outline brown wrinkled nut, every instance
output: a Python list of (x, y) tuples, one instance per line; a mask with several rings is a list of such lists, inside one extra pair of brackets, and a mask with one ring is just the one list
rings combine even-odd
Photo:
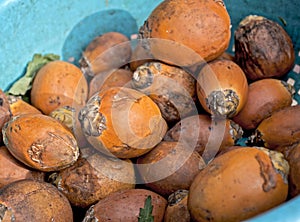
[(117, 32), (108, 32), (96, 37), (91, 41), (83, 52), (80, 61), (79, 61), (81, 69), (85, 75), (89, 76), (93, 76), (98, 74), (103, 71), (112, 70), (120, 68), (128, 63), (130, 59), (131, 53), (131, 49), (128, 37), (121, 33)]
[(144, 208), (145, 201), (148, 196), (151, 196), (151, 203), (153, 207), (152, 214), (154, 218), (154, 222), (158, 222), (163, 220), (165, 209), (167, 205), (167, 200), (158, 194), (149, 190), (143, 189), (131, 189), (113, 193), (101, 200), (93, 206), (90, 207), (85, 216), (83, 222), (94, 221), (137, 221), (139, 216), (140, 208)]
[(286, 74), (291, 69), (294, 64), (295, 58), (295, 54), (292, 41), (287, 32), (276, 22), (261, 16), (249, 15), (241, 21), (234, 34), (235, 56), (235, 60), (241, 67), (244, 71), (248, 79), (255, 81), (255, 80), (272, 77), (280, 77)]
[(188, 207), (193, 221), (242, 221), (266, 211), (281, 204), (286, 200), (288, 193), (288, 183), (287, 178), (289, 170), (288, 162), (284, 159), (281, 153), (263, 148), (255, 147), (242, 147), (227, 152), (213, 159), (203, 170), (198, 173), (191, 186), (189, 191), (188, 202)]
[(261, 145), (266, 147), (270, 149), (275, 149), (286, 146), (290, 146), (299, 142), (300, 140), (300, 105), (295, 105), (297, 106), (292, 106), (286, 107), (274, 113), (269, 117), (263, 120), (258, 126), (253, 134), (249, 137), (247, 141), (249, 145)]
[[(198, 56), (207, 61), (211, 61), (223, 53), (228, 47), (231, 34), (230, 29), (230, 17), (225, 7), (221, 4), (212, 0), (202, 0), (198, 1), (186, 0), (168, 0), (160, 3), (150, 14), (144, 24), (140, 29), (139, 33), (141, 38), (156, 38), (174, 41), (176, 44), (180, 44), (185, 46), (196, 52)], [(151, 51), (155, 59), (156, 54), (160, 55), (165, 52), (170, 56), (176, 58), (172, 61), (177, 61), (183, 65), (190, 65), (197, 61), (197, 57), (194, 57), (196, 61), (191, 61), (188, 55), (189, 59), (185, 59), (185, 55), (184, 50), (178, 51), (179, 50), (172, 51), (172, 48), (165, 48), (152, 46)]]
[(135, 171), (131, 159), (123, 160), (107, 157), (101, 154), (93, 148), (81, 148), (81, 156), (77, 162), (72, 166), (50, 175), (50, 179), (65, 196), (66, 196), (73, 206), (84, 208), (90, 207), (91, 205), (115, 192), (127, 189), (133, 189), (135, 186)]
[(4, 92), (0, 89), (0, 143), (1, 145), (3, 141), (2, 138), (2, 129), (4, 125), (11, 117), (10, 107), (9, 104), (8, 99)]
[(70, 130), (68, 129), (57, 120), (51, 117), (41, 114), (27, 114), (14, 117), (4, 126), (3, 133), (4, 143), (12, 155), (17, 159), (29, 167), (42, 171), (53, 171), (65, 168), (73, 164), (77, 159), (79, 155), (79, 149), (75, 138)]
[(8, 98), (9, 103), (12, 116), (16, 116), (24, 114), (28, 114), (32, 113), (41, 114), (41, 111), (39, 110), (35, 107), (29, 103), (25, 101), (20, 97), (12, 95), (9, 95)]
[(102, 72), (93, 77), (89, 83), (89, 98), (90, 98), (96, 93), (102, 90), (104, 90), (108, 89), (112, 87), (126, 87), (131, 88), (132, 72), (132, 71), (125, 69), (119, 69), (115, 70), (103, 72)]
[(190, 214), (187, 206), (188, 196), (188, 190), (177, 190), (168, 197), (168, 205), (165, 212), (164, 218), (164, 222), (190, 222)]
[(71, 206), (69, 202), (66, 197), (62, 194), (52, 185), (48, 183), (39, 181), (31, 180), (25, 179), (27, 180), (20, 180), (12, 183), (0, 189), (0, 220), (9, 222), (14, 221), (28, 221), (32, 222), (51, 221), (68, 222), (73, 221), (73, 215)]
[(0, 175), (0, 189), (4, 186), (9, 184), (15, 181), (23, 179), (33, 179), (41, 181), (45, 181), (44, 180), (45, 175), (44, 172), (32, 170), (25, 165), (20, 162), (13, 157), (5, 146), (0, 146), (0, 170), (1, 168)]
[(74, 107), (68, 106), (63, 106), (58, 108), (57, 108), (50, 113), (49, 116), (52, 117), (60, 122), (68, 128), (72, 132), (76, 139), (77, 143), (80, 148), (89, 145), (88, 141), (87, 140), (82, 131), (81, 125), (77, 117), (78, 116), (78, 112)]
[(234, 62), (230, 60), (225, 59), (219, 60), (218, 59), (208, 63), (201, 69), (197, 79), (197, 95), (200, 102), (203, 108), (209, 113), (217, 117), (226, 117), (230, 118), (238, 114), (244, 106), (247, 100), (248, 94), (248, 83), (245, 75), (242, 69)]
[(292, 86), (282, 80), (269, 78), (267, 79), (261, 79), (249, 84), (249, 88), (247, 101), (245, 105), (241, 111), (237, 115), (232, 118), (237, 123), (244, 129), (249, 130), (257, 128), (257, 127), (261, 121), (270, 116), (275, 112), (292, 104), (293, 88)]
[(68, 62), (56, 60), (48, 63), (39, 70), (35, 77), (33, 81), (31, 93), (31, 104), (38, 109), (42, 111), (42, 113), (48, 115), (52, 111), (57, 108), (63, 106), (72, 106), (78, 108), (84, 105), (87, 99), (88, 93), (88, 86), (87, 81), (84, 76), (80, 69), (74, 65)]
[(80, 111), (79, 118), (83, 131), (89, 142), (94, 148), (108, 155), (120, 158), (131, 158), (140, 156), (148, 152), (161, 141), (167, 130), (167, 126), (166, 121), (162, 118), (161, 113), (158, 107), (151, 99), (151, 98), (136, 90), (124, 87), (114, 87), (95, 94)]
[(179, 121), (180, 119), (197, 112), (195, 104), (196, 98), (196, 81), (192, 75), (182, 68), (165, 64), (161, 62), (150, 62), (144, 64), (140, 66), (134, 71), (133, 75), (132, 84), (133, 88), (138, 90), (148, 95), (159, 107), (161, 111), (163, 117), (169, 124), (173, 124)]
[[(214, 126), (214, 123), (211, 118), (208, 114), (198, 114), (200, 115), (195, 115), (187, 117), (176, 123), (173, 127), (168, 130), (164, 138), (165, 141), (183, 141), (191, 146), (191, 145), (195, 145), (195, 151), (202, 155), (207, 144), (209, 139), (209, 137), (212, 132), (217, 126)], [(224, 135), (220, 135), (223, 139), (219, 149), (220, 151), (227, 147), (233, 146), (237, 140), (242, 137), (243, 131), (239, 125), (228, 119), (227, 118), (224, 131)]]
[[(172, 193), (180, 189), (184, 189), (188, 190), (194, 178), (201, 169), (205, 167), (205, 163), (201, 156), (193, 149), (187, 145), (177, 142), (163, 141), (156, 146), (156, 147), (146, 154), (141, 157), (137, 158), (137, 167), (139, 174), (145, 183), (145, 186), (151, 190), (165, 197), (167, 197)], [(166, 175), (162, 174), (166, 172)]]

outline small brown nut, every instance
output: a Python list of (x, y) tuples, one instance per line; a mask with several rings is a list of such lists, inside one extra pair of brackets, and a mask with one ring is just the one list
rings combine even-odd
[[(218, 3), (213, 0), (201, 0), (197, 1), (189, 0), (167, 0), (160, 3), (151, 13), (140, 30), (140, 37), (145, 39), (148, 38), (153, 38), (169, 40), (173, 41), (176, 44), (184, 45), (197, 53), (200, 58), (209, 61), (210, 61), (222, 54), (228, 47), (231, 34), (230, 29), (230, 17), (224, 5)], [(185, 66), (193, 64), (199, 61), (197, 57), (190, 57), (186, 58), (184, 50), (171, 50), (176, 48), (168, 48), (161, 45), (157, 48), (155, 44), (151, 46), (151, 51), (155, 59), (159, 53), (160, 54), (167, 52), (166, 55), (174, 58), (171, 60), (176, 61), (176, 65)]]
[(128, 37), (121, 33), (117, 32), (108, 32), (96, 37), (91, 41), (83, 52), (80, 61), (79, 61), (81, 69), (85, 75), (89, 76), (93, 76), (99, 74), (100, 72), (112, 70), (120, 68), (128, 63), (130, 59), (131, 53), (131, 49)]
[[(193, 115), (185, 118), (181, 120), (168, 130), (164, 138), (165, 141), (182, 141), (186, 143), (190, 146), (194, 146), (196, 151), (201, 155), (202, 155), (205, 149), (212, 134), (213, 130), (218, 130), (217, 127), (216, 122), (212, 120), (211, 116), (207, 114), (199, 114), (197, 115)], [(243, 131), (240, 126), (229, 119), (225, 119), (225, 124), (222, 135), (218, 135), (221, 137), (221, 142), (218, 151), (220, 151), (227, 147), (233, 146), (238, 139), (242, 137)]]
[(246, 104), (243, 108), (237, 115), (233, 117), (233, 120), (240, 125), (243, 129), (248, 130), (256, 129), (260, 122), (271, 115), (275, 112), (292, 104), (293, 87), (284, 81), (276, 79), (269, 78), (265, 79), (258, 80), (249, 84), (248, 96)]
[(168, 205), (165, 212), (164, 218), (164, 222), (191, 222), (190, 215), (187, 204), (188, 200), (188, 190), (177, 190), (168, 197)]
[(139, 216), (140, 208), (144, 208), (145, 201), (148, 196), (151, 196), (151, 203), (153, 207), (152, 214), (154, 218), (154, 222), (158, 222), (163, 220), (165, 209), (167, 205), (167, 200), (158, 194), (149, 190), (143, 189), (130, 189), (113, 193), (101, 200), (93, 206), (91, 206), (87, 212), (83, 221), (101, 221), (105, 222), (114, 221), (137, 221)]
[(25, 179), (14, 182), (0, 189), (0, 217), (1, 221), (28, 221), (32, 222), (51, 221), (68, 222), (73, 221), (73, 215), (71, 206), (69, 202), (66, 197), (59, 192), (54, 186), (48, 183), (34, 180)]
[(196, 83), (195, 79), (192, 75), (182, 68), (165, 64), (161, 62), (150, 62), (144, 64), (140, 66), (135, 70), (133, 74), (132, 85), (133, 88), (142, 92), (148, 95), (159, 107), (161, 111), (163, 117), (169, 124), (173, 124), (179, 121), (180, 119), (197, 112), (195, 103), (196, 99)]
[(235, 62), (225, 59), (220, 60), (215, 60), (206, 64), (200, 71), (197, 80), (197, 95), (200, 102), (203, 107), (206, 111), (214, 116), (219, 117), (226, 117), (230, 118), (238, 114), (244, 106), (247, 100), (248, 94), (248, 83), (245, 75), (243, 71)]
[(29, 167), (42, 171), (53, 171), (68, 167), (76, 161), (79, 155), (79, 149), (75, 138), (70, 130), (68, 129), (57, 120), (51, 117), (41, 114), (27, 114), (14, 117), (8, 122), (3, 129), (3, 136), (5, 145), (14, 157)]
[(40, 110), (47, 115), (56, 108), (69, 105), (77, 108), (83, 106), (87, 100), (88, 92), (88, 86), (87, 81), (84, 76), (80, 69), (74, 65), (68, 62), (56, 60), (48, 63), (39, 70), (35, 77), (33, 81), (31, 93), (31, 104)]
[(12, 95), (10, 95), (9, 94), (8, 99), (10, 105), (10, 109), (12, 114), (12, 116), (22, 115), (23, 114), (36, 113), (40, 113), (42, 112), (35, 107), (29, 103), (25, 101), (20, 97)]
[(198, 174), (190, 187), (188, 199), (188, 207), (193, 221), (242, 221), (266, 211), (281, 204), (286, 200), (288, 193), (288, 177), (289, 167), (288, 163), (283, 157), (281, 153), (263, 148), (255, 147), (242, 147), (227, 152), (215, 158), (202, 170)]
[(12, 156), (8, 150), (5, 146), (1, 146), (0, 149), (0, 170), (1, 168), (0, 175), (0, 189), (4, 186), (9, 184), (15, 181), (23, 179), (33, 179), (41, 181), (44, 181), (45, 175), (45, 173), (40, 171), (32, 170)]
[(289, 148), (290, 150), (287, 156), (288, 157), (286, 157), (290, 167), (290, 172), (288, 177), (289, 179), (289, 198), (292, 198), (300, 194), (300, 143), (297, 144), (291, 148)]
[(107, 88), (116, 87), (126, 87), (131, 88), (132, 73), (130, 70), (124, 69), (115, 69), (117, 70), (107, 71), (101, 72), (94, 76), (89, 83), (89, 98), (99, 91), (109, 89)]
[(72, 205), (82, 208), (86, 208), (100, 200), (115, 192), (127, 189), (133, 189), (135, 186), (135, 171), (132, 162), (128, 159), (122, 160), (105, 156), (89, 146), (88, 148), (81, 148), (81, 155), (78, 161), (73, 165), (56, 173), (50, 174), (50, 179), (57, 187), (68, 199)]
[(299, 143), (300, 139), (300, 104), (295, 106), (289, 106), (282, 109), (274, 113), (269, 117), (263, 120), (258, 126), (254, 132), (249, 138), (248, 145), (254, 145), (263, 146), (270, 149), (276, 149), (280, 147), (290, 146), (294, 144)]
[(149, 152), (142, 156), (137, 159), (137, 167), (139, 174), (143, 180), (146, 187), (155, 192), (165, 197), (167, 197), (172, 193), (180, 189), (184, 189), (188, 190), (193, 180), (200, 170), (205, 167), (205, 163), (201, 156), (191, 147), (182, 143), (176, 142), (166, 141), (162, 141), (153, 149)]
[(234, 34), (235, 56), (235, 60), (244, 71), (248, 79), (255, 81), (256, 80), (264, 78), (277, 77), (281, 77), (287, 73), (292, 67), (295, 61), (295, 54), (292, 41), (287, 32), (276, 22), (261, 16), (249, 15), (241, 21)]
[(80, 111), (79, 118), (83, 131), (89, 142), (94, 148), (108, 155), (112, 155), (121, 158), (131, 158), (140, 156), (148, 152), (161, 141), (167, 130), (167, 126), (166, 121), (162, 118), (161, 113), (157, 105), (146, 95), (136, 90), (123, 87), (114, 87), (95, 94)]

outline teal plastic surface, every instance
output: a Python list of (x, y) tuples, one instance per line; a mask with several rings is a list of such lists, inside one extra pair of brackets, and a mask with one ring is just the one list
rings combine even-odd
[[(55, 53), (61, 55), (61, 59), (68, 60), (73, 57), (76, 64), (81, 54), (81, 52), (91, 40), (97, 35), (110, 31), (119, 31), (129, 36), (135, 33), (150, 13), (161, 1), (157, 0), (146, 1), (140, 0), (53, 0), (0, 0), (0, 25), (1, 29), (0, 42), (0, 88), (4, 90), (8, 89), (11, 84), (23, 75), (27, 63), (32, 57), (34, 53)], [(286, 80), (295, 85), (296, 92), (294, 104), (300, 102), (300, 61), (299, 57), (300, 41), (300, 0), (266, 0), (262, 1), (252, 0), (224, 0), (225, 4), (231, 17), (233, 31), (241, 19), (250, 14), (262, 15), (274, 20), (283, 26), (292, 38), (294, 45), (297, 59), (295, 66), (291, 72), (286, 76)], [(248, 221), (264, 222), (269, 221), (275, 222), (294, 221), (300, 221), (300, 197), (297, 197), (280, 206)], [(233, 39), (231, 39), (231, 45), (229, 51), (232, 49)]]

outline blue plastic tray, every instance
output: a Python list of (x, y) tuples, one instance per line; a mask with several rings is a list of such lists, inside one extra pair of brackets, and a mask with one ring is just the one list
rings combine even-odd
[[(61, 55), (62, 59), (67, 60), (73, 57), (78, 61), (81, 52), (85, 47), (89, 41), (97, 35), (110, 31), (119, 31), (129, 36), (137, 32), (139, 28), (155, 6), (162, 2), (158, 0), (145, 1), (129, 0), (62, 0), (0, 0), (0, 26), (1, 30), (0, 41), (0, 88), (4, 90), (8, 89), (13, 82), (23, 75), (27, 63), (32, 57), (34, 53), (53, 53)], [(274, 20), (281, 24), (285, 28), (292, 38), (295, 48), (297, 61), (294, 69), (287, 75), (286, 80), (295, 85), (296, 92), (294, 100), (294, 104), (300, 103), (300, 51), (300, 15), (299, 11), (300, 7), (300, 0), (266, 0), (262, 1), (250, 0), (224, 0), (232, 21), (232, 29), (235, 29), (241, 19), (250, 14), (262, 15)], [(297, 197), (280, 206), (273, 209), (268, 212), (250, 220), (251, 221), (276, 221), (280, 222), (289, 221), (300, 221), (300, 197)], [(231, 40), (231, 45), (228, 50), (232, 49), (233, 40)]]

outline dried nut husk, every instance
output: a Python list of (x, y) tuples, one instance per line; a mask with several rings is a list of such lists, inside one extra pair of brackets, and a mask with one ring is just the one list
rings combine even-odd
[(152, 214), (154, 221), (163, 221), (164, 212), (167, 205), (167, 200), (158, 194), (149, 190), (143, 189), (130, 189), (113, 193), (108, 196), (89, 208), (84, 218), (83, 222), (94, 221), (137, 221), (139, 217), (140, 209), (144, 207), (145, 202), (148, 196), (151, 196), (151, 203), (153, 207)]
[(241, 147), (227, 152), (213, 159), (203, 170), (198, 173), (191, 186), (189, 191), (188, 202), (188, 207), (193, 221), (242, 221), (250, 218), (281, 204), (287, 199), (288, 191), (288, 177), (289, 167), (288, 163), (280, 152), (272, 151), (264, 148), (252, 147)]
[(88, 83), (80, 69), (74, 65), (68, 62), (56, 60), (48, 63), (39, 70), (35, 77), (33, 81), (31, 93), (31, 104), (37, 108), (42, 111), (42, 113), (47, 115), (56, 108), (69, 105), (69, 106), (80, 107), (84, 105), (87, 99), (88, 93)]
[(165, 212), (164, 218), (164, 222), (190, 222), (190, 214), (187, 206), (188, 196), (188, 190), (177, 190), (168, 197), (168, 205)]
[(131, 53), (131, 49), (128, 37), (121, 33), (117, 32), (108, 32), (94, 38), (87, 46), (83, 52), (80, 61), (79, 61), (81, 69), (86, 76), (92, 76), (96, 75), (101, 72), (114, 69), (119, 68), (127, 64), (130, 59)]
[(133, 72), (127, 69), (120, 69), (122, 68), (110, 71), (106, 71), (99, 73), (95, 76), (93, 77), (89, 83), (89, 94), (88, 98), (92, 97), (93, 95), (99, 91), (109, 89), (107, 88), (116, 87), (126, 87), (131, 88), (131, 83)]
[(286, 158), (289, 164), (290, 168), (289, 177), (288, 175), (289, 185), (289, 198), (292, 198), (298, 196), (300, 193), (300, 143), (297, 144), (291, 148), (290, 147), (290, 151), (288, 154)]
[(193, 147), (188, 147), (188, 145), (183, 143), (167, 141), (162, 141), (153, 149), (149, 152), (142, 156), (137, 159), (137, 169), (146, 187), (155, 192), (165, 197), (167, 197), (172, 193), (180, 189), (184, 189), (188, 190), (193, 180), (199, 171), (206, 166), (204, 161), (198, 152), (194, 151)]
[(9, 104), (8, 99), (5, 93), (0, 89), (0, 143), (1, 145), (3, 141), (2, 138), (2, 129), (5, 124), (5, 123), (9, 121), (12, 115), (11, 114), (10, 108)]
[(295, 61), (295, 54), (292, 41), (287, 32), (276, 22), (262, 16), (253, 15), (249, 15), (241, 21), (234, 34), (235, 56), (235, 60), (241, 67), (244, 71), (248, 79), (255, 81), (255, 80), (272, 77), (281, 77), (287, 73), (292, 67)]
[(45, 175), (45, 173), (40, 171), (34, 170), (28, 167), (13, 157), (5, 146), (0, 146), (0, 170), (1, 168), (0, 175), (0, 189), (6, 185), (7, 185), (15, 181), (23, 179), (32, 179), (42, 181), (44, 181)]
[(20, 97), (12, 95), (9, 95), (8, 98), (9, 103), (12, 116), (16, 116), (24, 114), (28, 114), (32, 113), (41, 114), (41, 111), (39, 110), (35, 107), (29, 103), (25, 101)]
[(242, 69), (234, 62), (230, 60), (222, 59), (224, 60), (215, 60), (206, 64), (200, 71), (197, 80), (197, 95), (200, 102), (204, 109), (208, 112), (217, 117), (226, 117), (230, 118), (238, 114), (244, 106), (247, 100), (248, 94), (248, 83), (245, 75)]
[(196, 81), (194, 77), (187, 71), (180, 67), (173, 66), (159, 62), (150, 62), (144, 64), (140, 66), (134, 71), (132, 81), (132, 87), (148, 95), (159, 107), (161, 111), (163, 117), (169, 124), (173, 124), (179, 121), (180, 119), (197, 112), (195, 103), (196, 99)]
[(94, 148), (108, 155), (112, 155), (121, 158), (133, 158), (144, 154), (149, 151), (161, 141), (167, 130), (167, 126), (166, 121), (162, 118), (161, 113), (157, 105), (146, 95), (136, 90), (123, 87), (114, 87), (107, 90), (97, 93), (87, 102), (86, 106), (82, 108), (79, 114), (79, 118), (83, 131), (89, 142)]
[(34, 180), (25, 179), (14, 182), (0, 189), (0, 220), (4, 222), (5, 221), (28, 221), (32, 222), (51, 221), (68, 222), (73, 221), (73, 214), (71, 206), (69, 202), (66, 197), (59, 192), (56, 187), (48, 183)]
[(264, 79), (258, 80), (249, 84), (248, 97), (245, 105), (241, 111), (237, 115), (233, 117), (233, 120), (240, 125), (243, 129), (248, 130), (256, 129), (260, 122), (266, 118), (270, 116), (275, 112), (286, 107), (291, 106), (293, 99), (294, 90), (293, 86), (282, 80), (275, 79), (271, 78)]
[(78, 161), (73, 165), (58, 172), (56, 172), (50, 175), (50, 179), (57, 187), (68, 199), (72, 205), (82, 208), (86, 208), (106, 197), (110, 194), (122, 190), (135, 188), (135, 173), (132, 161), (128, 159), (122, 160), (105, 156), (91, 147), (81, 148), (81, 155)]
[(300, 140), (300, 105), (295, 105), (297, 106), (292, 106), (286, 107), (274, 113), (269, 117), (263, 120), (258, 126), (253, 134), (248, 139), (248, 144), (260, 145), (270, 149), (276, 149), (280, 147), (290, 146), (299, 142)]
[(81, 125), (78, 119), (78, 112), (74, 107), (68, 106), (63, 106), (57, 108), (50, 113), (49, 116), (52, 117), (60, 122), (68, 128), (72, 132), (76, 139), (77, 143), (77, 144), (80, 148), (83, 147), (88, 146), (89, 144), (82, 130)]
[[(195, 147), (195, 151), (202, 155), (206, 147), (211, 135), (213, 130), (217, 127), (212, 120), (211, 116), (207, 114), (199, 114), (197, 115), (190, 116), (181, 120), (168, 130), (164, 138), (165, 141), (182, 141), (192, 146), (193, 144)], [(240, 126), (231, 120), (226, 118), (225, 122), (224, 131), (221, 137), (221, 141), (222, 141), (218, 150), (220, 151), (227, 147), (233, 146), (238, 139), (242, 137), (243, 131)]]
[(150, 14), (144, 24), (139, 31), (141, 39), (152, 38), (170, 40), (174, 42), (174, 47), (169, 47), (169, 44), (163, 45), (151, 45), (151, 52), (154, 56), (154, 58), (163, 54), (170, 58), (178, 64), (187, 66), (199, 61), (197, 57), (185, 56), (185, 50), (178, 51), (178, 45), (182, 45), (196, 52), (198, 56), (207, 61), (210, 61), (216, 58), (226, 50), (229, 44), (231, 34), (230, 29), (230, 17), (224, 5), (218, 3), (213, 0), (200, 0), (196, 1), (190, 0), (167, 0), (160, 3)]
[(5, 145), (14, 157), (26, 165), (30, 167), (44, 172), (53, 171), (65, 168), (73, 164), (77, 159), (79, 155), (79, 149), (76, 140), (71, 131), (57, 120), (46, 115), (40, 114), (27, 114), (14, 117), (6, 123), (3, 129), (3, 136)]

